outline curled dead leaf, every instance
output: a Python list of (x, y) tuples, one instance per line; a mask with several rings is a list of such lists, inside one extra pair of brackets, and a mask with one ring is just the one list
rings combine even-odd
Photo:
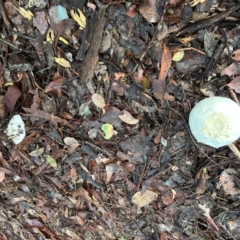
[(139, 120), (134, 118), (130, 113), (124, 110), (123, 109), (124, 114), (123, 115), (119, 115), (119, 118), (124, 122), (128, 124), (133, 125), (137, 123), (138, 123)]

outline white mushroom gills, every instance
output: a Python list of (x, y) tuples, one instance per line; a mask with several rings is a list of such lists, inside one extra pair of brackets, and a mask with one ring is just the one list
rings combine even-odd
[(211, 97), (205, 99), (201, 101), (194, 107), (190, 113), (189, 119), (189, 123), (191, 131), (197, 141), (210, 146), (217, 148), (222, 147), (228, 145), (235, 155), (240, 158), (240, 153), (236, 146), (232, 143), (240, 137), (240, 107), (237, 103), (232, 100), (228, 98), (222, 97)]

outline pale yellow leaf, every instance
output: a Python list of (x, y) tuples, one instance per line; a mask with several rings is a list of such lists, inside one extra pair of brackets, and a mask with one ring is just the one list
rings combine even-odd
[(194, 0), (189, 3), (190, 5), (190, 6), (194, 7), (195, 6), (199, 3), (202, 3), (206, 1), (204, 0)]
[(86, 18), (82, 11), (79, 9), (77, 9), (78, 13), (75, 13), (73, 9), (72, 11), (71, 9), (70, 14), (75, 21), (77, 22), (80, 27), (80, 30), (83, 30), (86, 26)]
[(69, 43), (65, 38), (61, 37), (59, 37), (59, 40), (64, 43), (64, 44), (69, 45)]
[(46, 41), (51, 43), (52, 44), (55, 38), (55, 37), (54, 33), (52, 29), (49, 29), (46, 36)]
[(55, 62), (56, 62), (60, 65), (67, 68), (70, 68), (71, 66), (69, 62), (70, 61), (68, 61), (63, 58), (56, 58), (55, 56), (54, 60), (55, 58)]
[(21, 6), (18, 10), (18, 11), (23, 17), (28, 19), (29, 20), (33, 20), (31, 19), (35, 16), (34, 15), (31, 11), (27, 10), (26, 10), (22, 7)]
[(133, 125), (137, 123), (138, 123), (139, 120), (134, 118), (130, 113), (124, 110), (123, 109), (124, 114), (123, 115), (119, 115), (119, 118), (124, 122), (128, 124)]
[(175, 53), (172, 59), (172, 60), (176, 62), (181, 61), (184, 56), (184, 51), (179, 51)]
[(106, 105), (105, 101), (102, 95), (98, 94), (99, 93), (94, 93), (91, 97), (92, 100), (96, 107), (97, 106), (99, 108), (104, 108)]

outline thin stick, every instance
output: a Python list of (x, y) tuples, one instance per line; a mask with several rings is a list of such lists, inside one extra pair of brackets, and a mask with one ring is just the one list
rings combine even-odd
[(240, 152), (238, 148), (236, 147), (234, 143), (229, 144), (228, 146), (232, 151), (235, 155), (237, 157), (240, 159)]

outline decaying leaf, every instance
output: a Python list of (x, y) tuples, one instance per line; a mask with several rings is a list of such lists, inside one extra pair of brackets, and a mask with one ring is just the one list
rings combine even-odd
[(168, 47), (164, 44), (163, 45), (163, 51), (162, 55), (161, 62), (160, 72), (158, 77), (158, 81), (165, 81), (166, 77), (168, 73), (169, 68), (171, 67), (172, 59), (172, 54)]
[(164, 44), (163, 45), (163, 51), (161, 61), (161, 65), (159, 74), (158, 79), (153, 81), (153, 85), (154, 97), (158, 99), (163, 99), (166, 83), (165, 79), (166, 79), (169, 69), (171, 66), (172, 60), (172, 56), (171, 52), (168, 47)]
[(74, 150), (80, 145), (76, 139), (71, 137), (68, 137), (64, 138), (64, 143), (69, 147)]
[(240, 65), (238, 62), (233, 62), (232, 64), (228, 66), (223, 70), (222, 69), (221, 76), (222, 76), (226, 75), (231, 76), (238, 74), (240, 74), (240, 69), (239, 65)]
[(157, 10), (157, 4), (155, 0), (142, 0), (140, 6), (140, 12), (143, 17), (149, 22), (154, 23), (159, 21), (160, 17)]
[(5, 95), (5, 103), (7, 108), (10, 113), (12, 113), (14, 109), (14, 107), (17, 101), (20, 97), (21, 96), (21, 92), (18, 85), (15, 83), (14, 83), (10, 86), (9, 86)]
[(24, 108), (22, 109), (28, 113), (30, 114), (22, 114), (26, 116), (30, 116), (37, 117), (47, 119), (50, 121), (54, 122), (55, 123), (62, 123), (72, 129), (74, 129), (72, 125), (67, 121), (65, 119), (61, 119), (61, 118), (45, 112), (40, 110), (36, 110), (28, 108)]
[(119, 115), (119, 118), (124, 122), (128, 124), (133, 125), (139, 122), (139, 120), (134, 118), (130, 113), (124, 110), (123, 109), (124, 114), (123, 115)]
[(237, 76), (239, 77), (235, 77), (229, 84), (225, 84), (232, 89), (237, 93), (240, 93), (240, 76)]
[(220, 183), (224, 190), (226, 194), (232, 195), (233, 196), (240, 193), (240, 190), (235, 188), (234, 179), (235, 179), (234, 175), (237, 175), (237, 171), (235, 169), (231, 168), (227, 169), (226, 169), (221, 173), (220, 178)]
[(240, 49), (236, 49), (238, 50), (233, 51), (231, 57), (232, 55), (232, 59), (238, 61), (240, 61)]
[(99, 108), (104, 108), (106, 105), (105, 101), (102, 95), (96, 93), (92, 95), (91, 98), (93, 102), (95, 105), (96, 106)]
[(210, 215), (210, 208), (206, 206), (208, 205), (206, 204), (203, 205), (199, 204), (199, 206), (203, 211), (204, 213), (203, 214), (207, 219), (212, 226), (218, 231), (219, 231), (219, 228), (218, 227)]
[(143, 194), (142, 195), (141, 191), (135, 193), (132, 198), (132, 202), (138, 206), (138, 207), (142, 207), (147, 205), (153, 201), (157, 199), (158, 195), (158, 194), (152, 191), (148, 190), (145, 190), (147, 191)]
[(207, 180), (210, 178), (208, 174), (207, 173), (206, 169), (202, 168), (204, 169), (201, 169), (197, 176), (198, 180), (197, 186), (196, 189), (196, 193), (198, 194), (202, 194), (206, 191), (207, 187)]
[(39, 31), (41, 35), (44, 35), (48, 27), (48, 23), (46, 19), (45, 12), (43, 11), (38, 11), (40, 12), (36, 12), (36, 14), (34, 15), (36, 15), (33, 19), (33, 24)]
[(35, 156), (36, 157), (42, 155), (44, 152), (44, 148), (36, 148), (38, 149), (34, 150), (28, 154), (31, 156)]
[(57, 92), (57, 96), (60, 97), (61, 97), (61, 89), (64, 82), (65, 84), (66, 78), (61, 76), (60, 76), (59, 72), (57, 72), (54, 74), (53, 81), (50, 82), (46, 87), (45, 92), (50, 92), (54, 91)]

